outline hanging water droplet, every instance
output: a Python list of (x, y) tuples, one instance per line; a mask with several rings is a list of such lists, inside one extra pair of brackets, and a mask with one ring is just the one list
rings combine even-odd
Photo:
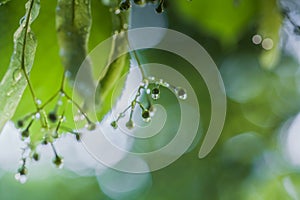
[(160, 91), (158, 87), (156, 87), (152, 89), (151, 93), (151, 97), (155, 100), (159, 99), (160, 95)]
[(91, 131), (96, 129), (96, 124), (91, 122), (87, 124), (86, 127), (87, 129)]
[(15, 179), (22, 184), (26, 183), (27, 179), (27, 176), (25, 175), (21, 175), (20, 173), (16, 173), (18, 174), (15, 174)]
[(27, 169), (24, 165), (22, 166), (18, 169), (18, 173), (15, 175), (15, 179), (21, 183), (22, 184), (24, 184), (27, 180), (27, 173), (28, 173)]
[(89, 0), (85, 0), (84, 2), (87, 6), (89, 4)]
[(133, 129), (134, 128), (134, 124), (133, 120), (130, 119), (126, 124), (126, 127), (129, 129)]
[(142, 113), (142, 117), (145, 122), (150, 122), (151, 121), (150, 112), (148, 110), (144, 110)]
[(176, 87), (175, 90), (175, 92), (178, 98), (182, 100), (188, 99), (187, 98), (187, 93), (185, 89), (181, 87)]
[(153, 117), (155, 114), (156, 110), (154, 106), (155, 105), (151, 105), (148, 109), (150, 113), (150, 117)]
[(21, 79), (22, 75), (22, 71), (20, 67), (19, 69), (16, 69), (13, 73), (13, 78), (15, 82), (17, 82)]

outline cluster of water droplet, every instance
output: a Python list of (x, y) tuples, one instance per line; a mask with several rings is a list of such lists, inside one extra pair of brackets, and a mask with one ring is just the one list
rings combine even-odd
[[(41, 100), (37, 99), (34, 101), (38, 109), (34, 112), (27, 115), (21, 119), (16, 122), (16, 127), (19, 128), (21, 138), (25, 145), (22, 156), (21, 161), (21, 165), (15, 177), (20, 183), (25, 183), (27, 179), (27, 175), (28, 171), (26, 167), (26, 163), (27, 159), (38, 161), (40, 157), (39, 153), (36, 150), (37, 146), (42, 145), (51, 145), (54, 153), (54, 157), (52, 162), (57, 168), (62, 168), (63, 164), (63, 157), (58, 154), (55, 148), (54, 144), (55, 140), (59, 138), (62, 134), (67, 133), (73, 134), (78, 142), (79, 140), (80, 142), (81, 134), (76, 131), (63, 125), (66, 120), (65, 112), (66, 104), (71, 103), (76, 106), (79, 105), (70, 98), (64, 91), (59, 91), (51, 97), (46, 103), (42, 104)], [(37, 122), (38, 127), (40, 122), (40, 133), (42, 134), (39, 141), (31, 141), (31, 138), (34, 134), (35, 136), (39, 133), (31, 134), (33, 124)], [(93, 130), (96, 128), (96, 124), (92, 122), (82, 110), (79, 106), (78, 109), (82, 117), (87, 121), (86, 126), (88, 130)], [(47, 114), (46, 109), (47, 105), (56, 99), (57, 99), (55, 106)]]
[[(139, 6), (144, 6), (148, 3), (154, 4), (158, 4), (157, 5), (156, 9), (155, 9), (157, 13), (162, 13), (164, 10), (165, 4), (165, 0), (133, 0), (134, 3)], [(116, 14), (120, 13), (122, 11), (127, 11), (132, 6), (130, 0), (123, 0), (119, 5), (119, 7), (117, 11), (116, 10)]]
[[(183, 100), (187, 99), (187, 91), (183, 88), (178, 86), (174, 86), (171, 84), (167, 82), (162, 79), (158, 79), (154, 77), (150, 76), (152, 77), (145, 78), (141, 84), (140, 85), (134, 98), (131, 102), (131, 106), (130, 104), (123, 112), (119, 113), (117, 119), (111, 122), (111, 126), (115, 129), (119, 128), (118, 127), (118, 121), (126, 116), (125, 113), (128, 111), (130, 111), (129, 119), (126, 124), (125, 124), (128, 129), (133, 129), (134, 127), (134, 123), (132, 118), (134, 110), (138, 105), (141, 109), (141, 116), (144, 122), (151, 122), (151, 117), (155, 115), (154, 114), (155, 110), (153, 106), (153, 101), (155, 101), (159, 99), (161, 95), (161, 89), (159, 88), (163, 87), (168, 89), (174, 92), (177, 97), (181, 100)], [(141, 99), (142, 96), (145, 96), (146, 102), (143, 102)]]

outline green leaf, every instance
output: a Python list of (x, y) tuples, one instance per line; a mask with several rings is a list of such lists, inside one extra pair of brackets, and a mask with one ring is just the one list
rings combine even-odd
[(58, 40), (60, 48), (60, 54), (63, 65), (65, 68), (65, 70), (69, 72), (71, 80), (74, 80), (79, 69), (82, 63), (85, 59), (87, 55), (88, 43), (89, 36), (92, 22), (91, 9), (91, 0), (58, 0), (56, 16), (56, 24)]
[(9, 2), (11, 0), (0, 0), (0, 6), (5, 4)]
[[(113, 61), (109, 66), (104, 76), (100, 80), (98, 86), (96, 90), (97, 94), (97, 97), (99, 97), (99, 104), (97, 110), (97, 114), (98, 120), (102, 120), (105, 114), (111, 110), (113, 105), (116, 103), (117, 99), (121, 93), (123, 88), (117, 87), (118, 81), (122, 81), (122, 85), (124, 86), (126, 80), (122, 77), (129, 71), (129, 63), (128, 54), (124, 54), (126, 55), (122, 55)], [(128, 48), (128, 44), (126, 39), (127, 35), (125, 33), (124, 36), (118, 39), (122, 41), (115, 42), (112, 48), (112, 53), (117, 54), (123, 51)]]
[[(103, 69), (96, 90), (96, 97), (98, 102), (97, 111), (97, 118), (101, 121), (106, 114), (112, 109), (112, 107), (116, 102), (121, 93), (124, 88), (125, 81), (124, 76), (129, 70), (129, 58), (128, 54), (121, 54), (128, 51), (128, 36), (124, 28), (124, 24), (128, 23), (128, 19), (129, 11), (125, 11), (127, 12), (122, 12), (118, 15), (112, 12), (112, 19), (114, 32), (120, 33), (116, 36), (115, 34), (113, 37), (111, 51), (108, 60), (107, 65)], [(113, 8), (117, 5), (117, 1), (111, 1), (109, 5)], [(120, 88), (120, 81), (122, 86)]]
[(30, 72), (33, 64), (37, 43), (34, 34), (31, 30), (30, 25), (35, 20), (39, 13), (40, 4), (40, 0), (30, 0), (25, 4), (26, 9), (26, 13), (24, 17), (21, 21), (20, 25), (14, 35), (14, 51), (12, 55), (9, 67), (0, 84), (0, 99), (1, 103), (0, 108), (1, 113), (0, 118), (0, 131), (6, 122), (12, 118), (19, 103), (25, 89), (27, 85), (27, 82), (22, 69), (24, 69), (28, 73)]

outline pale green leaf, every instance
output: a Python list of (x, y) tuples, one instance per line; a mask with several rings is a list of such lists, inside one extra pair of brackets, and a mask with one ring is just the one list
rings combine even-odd
[(12, 55), (9, 67), (0, 84), (0, 102), (1, 100), (0, 109), (0, 131), (6, 122), (11, 119), (19, 103), (23, 93), (27, 85), (26, 79), (22, 70), (20, 69), (24, 68), (28, 74), (32, 67), (36, 50), (37, 42), (33, 33), (30, 27), (31, 23), (35, 20), (39, 12), (40, 4), (40, 0), (30, 0), (25, 4), (26, 12), (25, 16), (21, 21), (20, 26), (17, 30), (14, 35), (14, 51)]

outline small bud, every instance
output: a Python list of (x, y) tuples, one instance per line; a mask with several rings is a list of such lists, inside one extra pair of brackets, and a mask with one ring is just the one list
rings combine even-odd
[(38, 161), (40, 159), (40, 155), (38, 153), (34, 152), (34, 154), (32, 156), (33, 160)]
[(51, 112), (48, 114), (48, 118), (51, 122), (55, 123), (57, 120), (57, 114), (55, 112)]
[(79, 133), (75, 133), (76, 140), (79, 141), (81, 140), (81, 134)]
[(22, 128), (24, 125), (24, 124), (23, 120), (18, 120), (17, 122), (17, 126), (18, 128)]
[(63, 167), (63, 158), (57, 155), (56, 155), (54, 159), (53, 160), (53, 165), (54, 163), (56, 167), (61, 168)]
[(21, 136), (24, 138), (28, 138), (29, 136), (29, 131), (30, 130), (26, 129), (21, 132)]
[(118, 125), (116, 121), (113, 121), (113, 123), (112, 121), (110, 125), (115, 129), (119, 128), (118, 127)]

